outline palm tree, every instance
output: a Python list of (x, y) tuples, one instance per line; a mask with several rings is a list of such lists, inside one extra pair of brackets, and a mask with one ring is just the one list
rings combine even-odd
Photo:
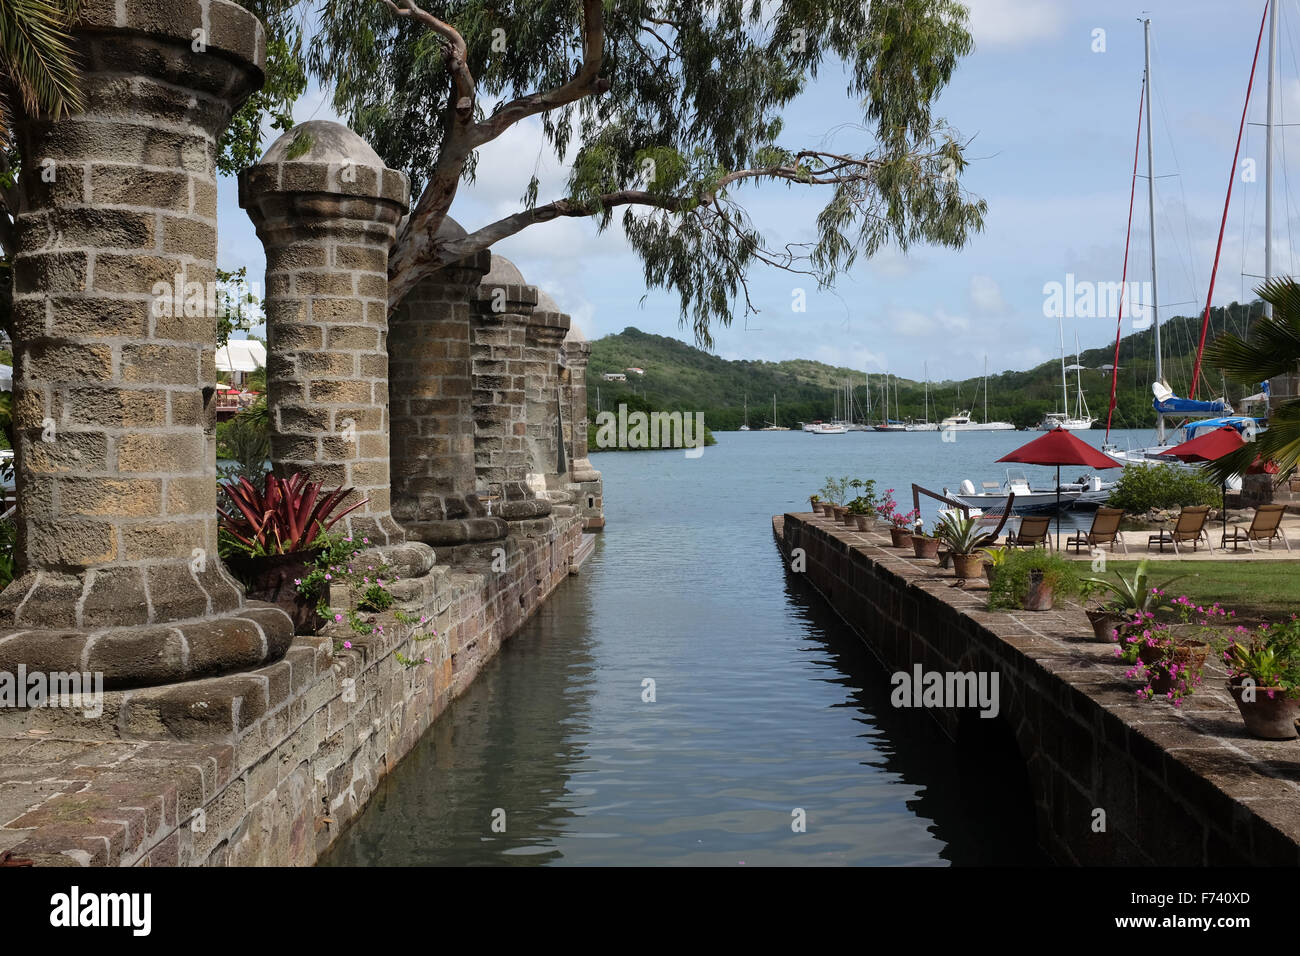
[[(1257, 319), (1244, 339), (1232, 334), (1220, 335), (1206, 351), (1206, 360), (1223, 371), (1232, 380), (1253, 390), (1264, 380), (1281, 375), (1293, 375), (1300, 371), (1300, 285), (1291, 277), (1271, 279), (1256, 292), (1266, 302), (1272, 305), (1272, 315)], [(1277, 406), (1271, 412), (1268, 428), (1240, 450), (1202, 467), (1217, 480), (1226, 481), (1231, 475), (1244, 474), (1256, 458), (1277, 463), (1279, 474), (1286, 475), (1300, 462), (1300, 399), (1293, 399)]]
[(56, 118), (80, 105), (80, 94), (68, 26), (79, 14), (82, 0), (6, 0), (0, 7), (0, 84), (4, 95), (0, 95), (0, 139), (9, 141), (14, 98), (27, 113), (47, 113)]
[(7, 334), (11, 332), (11, 260), (16, 251), (17, 239), (14, 219), (21, 210), (20, 193), (16, 186), (18, 157), (13, 137), (13, 117), (16, 109), (30, 115), (44, 114), (57, 118), (82, 106), (74, 53), (67, 28), (79, 15), (83, 0), (0, 0), (0, 326)]

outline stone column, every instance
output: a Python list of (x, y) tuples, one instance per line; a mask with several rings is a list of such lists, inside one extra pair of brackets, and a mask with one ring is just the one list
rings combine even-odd
[(551, 497), (567, 500), (568, 494), (564, 487), (568, 482), (569, 463), (567, 450), (562, 439), (562, 424), (568, 413), (563, 407), (560, 380), (561, 347), (572, 320), (543, 292), (539, 297), (539, 305), (530, 317), (528, 332), (526, 391), (527, 395), (527, 430), (534, 471), (538, 485), (546, 488)]
[[(471, 361), (470, 308), (480, 281), (489, 270), (490, 254), (483, 251), (426, 277), (407, 295), (392, 317), (389, 334), (392, 498), (392, 513), (409, 538), (433, 545), (455, 545), (499, 539), (507, 534), (506, 524), (500, 517), (489, 516), (477, 496)], [(448, 217), (438, 233), (448, 238), (464, 237), (465, 231)]]
[(599, 530), (604, 527), (603, 502), (603, 485), (601, 473), (593, 468), (588, 457), (588, 415), (586, 374), (592, 347), (576, 324), (572, 324), (562, 346), (565, 362), (562, 380), (566, 399), (567, 418), (565, 428), (570, 454), (570, 487), (575, 497), (575, 504), (584, 523), (584, 530)]
[(472, 315), (472, 360), (475, 431), (475, 464), (478, 487), (498, 498), (492, 505), (492, 512), (509, 521), (540, 517), (550, 513), (551, 504), (548, 498), (538, 496), (526, 480), (532, 469), (527, 430), (527, 327), (539, 297), (536, 287), (527, 284), (511, 261), (492, 253), (490, 270), (479, 285)]
[(108, 688), (136, 687), (211, 675), (266, 662), (283, 654), (292, 638), (291, 620), (276, 608), (248, 602), (217, 556), (215, 461), (215, 373), (216, 139), (234, 110), (263, 81), (265, 35), (257, 18), (228, 0), (164, 5), (88, 0), (72, 42), (83, 64), (84, 111), (57, 120), (16, 116), (24, 207), (18, 217), (19, 249), (14, 262), (14, 414), (18, 500), (18, 577), (0, 596), (0, 670), (100, 671)]
[(405, 536), (390, 514), (387, 322), (387, 263), (396, 227), (409, 206), (406, 176), (387, 167), (368, 144), (345, 126), (327, 121), (309, 121), (285, 133), (269, 148), (263, 160), (240, 176), (240, 203), (252, 218), (267, 255), (268, 402), (272, 425), (272, 464), (278, 476), (301, 472), (328, 487), (354, 487), (344, 506), (364, 498), (366, 503), (335, 526), (377, 545), (398, 544)]

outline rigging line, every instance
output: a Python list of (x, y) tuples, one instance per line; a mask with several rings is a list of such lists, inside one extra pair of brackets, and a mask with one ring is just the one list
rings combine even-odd
[(1240, 125), (1230, 173), (1229, 185), (1219, 232), (1214, 264), (1211, 273), (1202, 325), (1189, 397), (1194, 399), (1199, 380), (1207, 331), (1210, 317), (1210, 308), (1222, 245), (1224, 231), (1230, 206), (1232, 187), (1236, 177), (1237, 164), (1258, 58), (1268, 14), (1269, 4), (1277, 0), (1267, 0), (1264, 13), (1261, 19), (1257, 42)]
[[(1186, 258), (1179, 264), (1183, 266), (1186, 277), (1194, 295), (1196, 294), (1195, 270), (1192, 261), (1192, 242), (1190, 234), (1190, 224), (1185, 194), (1185, 178), (1182, 174), (1181, 166), (1166, 105), (1161, 89), (1157, 90), (1155, 95), (1164, 128), (1170, 154), (1172, 156), (1183, 199), (1183, 216), (1186, 238), (1186, 246), (1179, 252)], [(1163, 69), (1163, 63), (1158, 38), (1153, 38), (1153, 57)], [(1172, 224), (1172, 216), (1166, 216), (1167, 220)], [(1172, 237), (1172, 225), (1168, 227)], [(1178, 248), (1176, 240), (1173, 245)]]
[[(1240, 289), (1240, 301), (1245, 301), (1246, 291), (1246, 252), (1248, 231), (1247, 214), (1250, 204), (1241, 202), (1242, 216), (1241, 267), (1240, 278), (1241, 282)], [(1249, 131), (1247, 131), (1247, 152), (1249, 153), (1250, 146)]]
[[(1294, 194), (1291, 188), (1286, 157), (1286, 137), (1284, 133), (1281, 137), (1282, 149), (1284, 187), (1287, 198), (1286, 213), (1288, 237), (1288, 251), (1291, 265), (1290, 274), (1295, 275), (1295, 247), (1292, 222), (1294, 209), (1293, 200)], [(1293, 67), (1296, 75), (1300, 75), (1300, 62), (1297, 58), (1294, 32), (1291, 18), (1287, 16), (1284, 20), (1288, 44), (1291, 54)], [(1278, 98), (1281, 109), (1284, 115), (1286, 98), (1284, 95)], [(1279, 7), (1279, 18), (1283, 15), (1285, 7)]]
[(1129, 244), (1131, 239), (1132, 221), (1141, 138), (1142, 109), (1146, 80), (1144, 75), (1140, 91), (1138, 115), (1139, 119), (1135, 145), (1134, 172), (1132, 180), (1121, 285), (1121, 293), (1118, 307), (1117, 332), (1112, 365), (1112, 379), (1107, 419), (1107, 428), (1106, 437), (1108, 441), (1113, 416), (1116, 404), (1116, 390), (1118, 377), (1120, 342), (1122, 335), (1122, 321), (1124, 296), (1123, 291), (1127, 289), (1126, 279), (1127, 275)]

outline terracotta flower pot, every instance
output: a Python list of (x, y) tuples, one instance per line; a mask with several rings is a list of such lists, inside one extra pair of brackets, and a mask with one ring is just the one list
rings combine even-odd
[(315, 610), (320, 601), (329, 602), (329, 582), (323, 582), (321, 592), (314, 595), (302, 595), (294, 581), (307, 577), (320, 552), (312, 551), (269, 556), (233, 556), (225, 561), (231, 570), (244, 584), (249, 598), (273, 604), (285, 611), (294, 622), (294, 635), (316, 634), (326, 621)]
[(990, 587), (992, 587), (999, 571), (999, 566), (986, 559), (982, 561), (982, 568), (984, 576), (988, 581)]
[(841, 519), (844, 525), (849, 528), (854, 528), (856, 525), (856, 516), (846, 508)]
[(833, 519), (837, 521), (842, 522), (845, 514), (847, 513), (847, 509), (843, 506), (837, 506), (833, 506), (832, 513)]
[[(1139, 660), (1156, 671), (1148, 682), (1154, 695), (1163, 696), (1173, 689), (1179, 681), (1186, 680), (1188, 674), (1200, 674), (1210, 649), (1206, 643), (1190, 640), (1186, 642), (1173, 645), (1172, 650), (1164, 647), (1152, 647), (1143, 643), (1139, 648)], [(1179, 674), (1172, 674), (1162, 661), (1169, 661), (1178, 665)]]
[(937, 553), (938, 567), (946, 569), (951, 566), (952, 553), (949, 550), (940, 548)]
[(973, 580), (983, 576), (982, 557), (978, 554), (955, 554), (951, 555), (956, 577), (960, 579)]
[(863, 532), (869, 530), (869, 516), (860, 514), (854, 516), (856, 527), (858, 531)]
[(1272, 740), (1293, 739), (1298, 736), (1295, 720), (1300, 716), (1300, 699), (1286, 696), (1282, 688), (1253, 687), (1253, 701), (1246, 702), (1243, 684), (1238, 679), (1228, 681), (1228, 686), (1245, 723), (1248, 733), (1257, 738)]
[(820, 506), (824, 516), (831, 519), (834, 515), (834, 505), (829, 502), (822, 502)]
[[(1122, 626), (1125, 622), (1124, 616), (1117, 612), (1103, 609), (1086, 609), (1087, 616), (1092, 626), (1096, 640), (1115, 643), (1122, 637)], [(1112, 632), (1121, 632), (1113, 637)]]
[(812, 513), (816, 514), (820, 512), (820, 499), (814, 498), (810, 499), (811, 509)]
[(1029, 581), (1027, 591), (1023, 603), (1024, 610), (1043, 611), (1051, 610), (1054, 605), (1054, 587), (1044, 576), (1041, 571), (1034, 569), (1029, 572)]
[(909, 547), (911, 543), (911, 533), (909, 529), (890, 526), (890, 533), (892, 541), (892, 546), (898, 548)]
[(915, 557), (923, 559), (928, 558), (936, 558), (939, 544), (938, 539), (933, 537), (913, 534), (910, 538), (914, 551)]

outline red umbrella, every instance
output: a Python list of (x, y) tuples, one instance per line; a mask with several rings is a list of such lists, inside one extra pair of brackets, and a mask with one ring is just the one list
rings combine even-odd
[[(1185, 462), (1203, 462), (1214, 461), (1242, 447), (1245, 443), (1240, 433), (1231, 425), (1224, 425), (1170, 449), (1167, 454)], [(1222, 486), (1222, 492), (1225, 498), (1223, 513), (1223, 533), (1226, 539), (1227, 516), (1226, 511), (1226, 480)]]
[(998, 462), (1013, 462), (1039, 465), (1056, 466), (1057, 508), (1056, 526), (1058, 552), (1060, 545), (1060, 466), (1065, 465), (1079, 465), (1099, 469), (1121, 467), (1122, 463), (1116, 461), (1075, 436), (1060, 426), (999, 459)]

